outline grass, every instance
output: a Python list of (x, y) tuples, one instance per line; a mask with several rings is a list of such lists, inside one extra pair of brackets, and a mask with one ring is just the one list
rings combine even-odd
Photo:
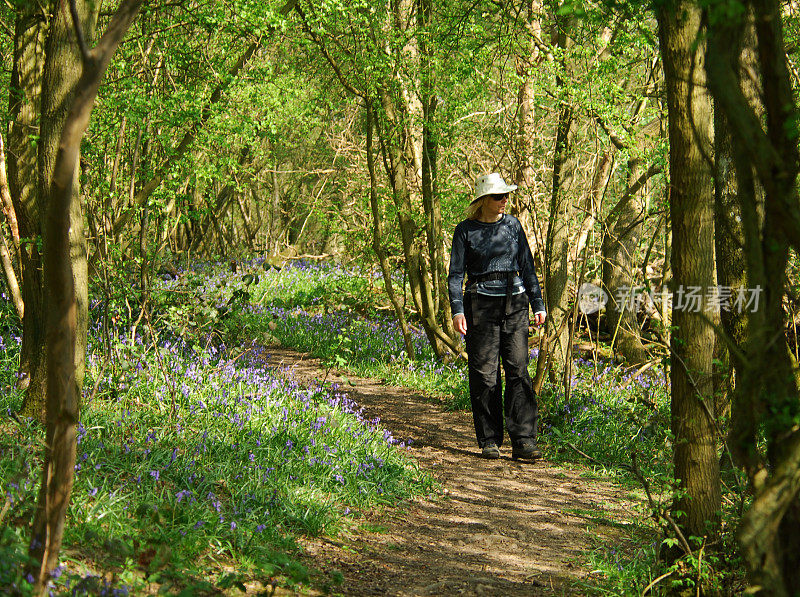
[[(328, 366), (418, 389), (440, 398), (451, 408), (469, 407), (465, 365), (438, 361), (419, 328), (412, 333), (416, 356), (409, 360), (394, 316), (383, 307), (383, 279), (371, 270), (301, 262), (279, 270), (256, 258), (231, 270), (228, 264), (194, 264), (190, 269), (165, 277), (153, 290), (152, 328), (141, 324), (133, 340), (130, 324), (138, 310), (118, 297), (108, 304), (97, 304), (87, 389), (98, 383), (98, 394), (86, 410), (76, 492), (69, 525), (69, 542), (97, 551), (115, 540), (120, 554), (109, 558), (119, 579), (145, 579), (154, 574), (169, 583), (171, 572), (185, 566), (202, 579), (201, 569), (222, 557), (234, 561), (237, 576), (216, 576), (217, 585), (258, 578), (333, 586), (337, 579), (305, 570), (297, 562), (296, 536), (334, 532), (364, 509), (431, 490), (431, 481), (412, 466), (390, 439), (332, 387), (298, 388), (269, 369), (268, 346), (277, 343), (313, 353)], [(551, 463), (592, 462), (586, 476), (639, 487), (629, 469), (633, 452), (656, 495), (668, 495), (672, 486), (669, 423), (669, 389), (660, 366), (641, 376), (609, 361), (576, 359), (568, 399), (559, 385), (546, 384), (540, 396), (542, 446)], [(598, 541), (586, 560), (593, 568), (593, 594), (639, 594), (649, 582), (669, 571), (657, 561), (659, 535), (644, 505), (633, 521), (615, 521), (619, 537), (613, 542)], [(37, 451), (35, 431), (22, 424), (0, 441), (0, 472), (17, 483), (13, 515), (24, 521), (35, 490), (36, 462), (25, 464), (24, 453)], [(16, 331), (8, 327), (0, 357), (4, 388), (12, 385)], [(102, 365), (98, 340), (106, 335), (114, 339), (115, 366), (97, 380)], [(731, 581), (721, 563), (707, 568), (704, 587)], [(21, 553), (3, 545), (21, 545), (18, 524), (0, 545), (12, 559)], [(12, 390), (0, 403), (0, 408), (14, 408), (21, 396)], [(144, 552), (153, 556), (143, 563), (125, 554)], [(676, 573), (663, 587), (692, 577)]]
[[(104, 355), (97, 334), (90, 343), (84, 407), (79, 427), (76, 475), (64, 542), (68, 560), (54, 586), (55, 591), (143, 591), (154, 584), (171, 591), (212, 591), (251, 581), (299, 586), (335, 584), (336, 578), (303, 568), (296, 537), (332, 534), (356, 521), (364, 510), (391, 505), (433, 489), (430, 477), (420, 471), (390, 434), (362, 416), (360, 409), (333, 385), (304, 388), (270, 368), (269, 349), (255, 342), (226, 347), (207, 334), (207, 346), (197, 342), (198, 334), (175, 334), (164, 316), (154, 328), (130, 339), (128, 330), (115, 329), (111, 356)], [(23, 576), (26, 528), (35, 502), (41, 455), (42, 430), (34, 422), (5, 419), (0, 437), (0, 476), (8, 505), (0, 546), (0, 584), (26, 594), (31, 586)], [(11, 389), (18, 356), (17, 328), (7, 327), (0, 336), (2, 388)], [(7, 414), (17, 410), (22, 399), (19, 391), (2, 392), (0, 409)]]
[[(287, 270), (266, 273), (252, 289), (258, 308), (244, 309), (232, 316), (232, 328), (269, 336), (280, 343), (313, 353), (331, 365), (360, 375), (381, 378), (393, 384), (415, 388), (442, 397), (451, 408), (469, 408), (465, 369), (462, 363), (441, 363), (432, 353), (421, 330), (414, 333), (415, 359), (405, 356), (400, 331), (393, 318), (376, 308), (381, 282), (374, 274), (329, 266), (299, 264)], [(540, 438), (549, 461), (556, 463), (590, 462), (592, 467), (583, 476), (594, 479), (610, 479), (629, 487), (641, 487), (631, 471), (632, 455), (636, 454), (638, 468), (656, 494), (668, 496), (674, 483), (672, 475), (672, 447), (669, 429), (671, 392), (662, 367), (656, 366), (643, 375), (603, 358), (597, 361), (577, 358), (574, 362), (570, 396), (566, 398), (562, 386), (546, 383), (540, 396)], [(646, 504), (633, 521), (616, 521), (621, 542), (598, 544), (587, 557), (596, 574), (598, 594), (635, 594), (668, 569), (658, 561), (661, 533), (653, 523)], [(735, 563), (730, 567), (709, 565), (702, 581), (706, 587), (728, 584), (734, 587), (741, 574)], [(675, 578), (663, 585), (674, 591), (692, 584), (691, 575), (675, 572)], [(269, 312), (271, 321), (260, 316)]]
[[(469, 408), (465, 365), (460, 362), (443, 362), (435, 357), (422, 330), (414, 331), (415, 359), (409, 359), (405, 352), (399, 327), (392, 314), (380, 309), (382, 280), (373, 272), (331, 265), (299, 263), (280, 270), (265, 270), (256, 260), (235, 274), (220, 268), (206, 285), (222, 291), (217, 301), (229, 305), (234, 297), (246, 294), (249, 299), (220, 320), (219, 331), (223, 337), (237, 339), (241, 336), (263, 339), (313, 353), (330, 366), (348, 370), (354, 374), (383, 379), (388, 383), (415, 388), (443, 398), (450, 408)], [(606, 472), (626, 477), (632, 451), (638, 452), (641, 470), (651, 477), (668, 479), (671, 448), (667, 432), (669, 417), (669, 392), (660, 367), (653, 367), (650, 374), (639, 375), (611, 362), (595, 362), (579, 358), (574, 362), (571, 395), (566, 400), (562, 387), (546, 383), (540, 397), (541, 435), (551, 460), (567, 462), (582, 458), (571, 448), (571, 444), (606, 466)]]

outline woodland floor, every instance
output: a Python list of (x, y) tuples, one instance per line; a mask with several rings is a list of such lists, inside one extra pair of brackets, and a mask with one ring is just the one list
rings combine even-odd
[[(311, 567), (341, 570), (345, 582), (335, 590), (346, 595), (491, 595), (514, 596), (587, 594), (586, 585), (594, 585), (586, 554), (595, 539), (622, 540), (621, 526), (634, 517), (631, 491), (593, 478), (581, 467), (564, 468), (542, 460), (535, 463), (511, 460), (508, 441), (501, 449), (501, 459), (492, 461), (479, 458), (470, 412), (449, 412), (435, 399), (407, 389), (383, 385), (380, 380), (347, 376), (343, 386), (348, 395), (363, 407), (368, 418), (380, 417), (383, 426), (402, 442), (411, 440), (410, 455), (441, 484), (442, 494), (432, 499), (417, 499), (393, 509), (368, 515), (368, 523), (329, 540), (310, 539), (303, 542)], [(317, 359), (288, 349), (273, 348), (270, 364), (301, 382), (326, 376), (323, 368)], [(331, 373), (327, 381), (342, 379)]]

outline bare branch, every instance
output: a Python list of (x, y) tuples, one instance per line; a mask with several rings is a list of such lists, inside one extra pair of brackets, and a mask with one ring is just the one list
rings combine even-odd
[(636, 451), (631, 454), (632, 460), (632, 465), (631, 470), (642, 485), (645, 491), (650, 506), (654, 516), (663, 520), (670, 526), (675, 533), (678, 540), (686, 555), (692, 556), (692, 550), (680, 528), (666, 510), (657, 506), (652, 496), (650, 489), (649, 484), (639, 469)]
[(617, 132), (610, 128), (600, 115), (594, 110), (589, 110), (589, 114), (606, 134), (614, 147), (619, 150), (623, 150), (627, 149), (627, 145), (619, 135)]

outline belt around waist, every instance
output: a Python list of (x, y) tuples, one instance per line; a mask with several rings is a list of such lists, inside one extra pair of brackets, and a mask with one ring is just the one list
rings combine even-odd
[(471, 286), (477, 283), (493, 280), (507, 280), (509, 285), (513, 282), (513, 278), (517, 275), (517, 271), (501, 271), (499, 272), (491, 272), (475, 276), (470, 276), (467, 282), (467, 287)]
[(504, 311), (507, 317), (511, 311), (511, 298), (512, 294), (513, 280), (517, 273), (516, 271), (506, 271), (504, 272), (492, 272), (472, 277), (467, 283), (467, 287), (477, 283), (492, 280), (506, 280), (506, 290)]

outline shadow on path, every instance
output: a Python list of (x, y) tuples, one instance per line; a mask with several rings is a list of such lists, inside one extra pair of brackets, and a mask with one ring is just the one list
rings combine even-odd
[[(444, 495), (436, 499), (420, 499), (384, 513), (380, 519), (370, 521), (387, 529), (382, 533), (362, 533), (339, 541), (308, 540), (304, 545), (314, 560), (313, 566), (341, 569), (345, 579), (341, 592), (347, 595), (483, 595), (514, 596), (586, 594), (579, 583), (592, 584), (584, 554), (590, 545), (590, 534), (615, 536), (614, 523), (598, 527), (596, 522), (629, 508), (630, 502), (625, 491), (609, 483), (582, 478), (579, 470), (559, 468), (542, 461), (531, 463), (512, 461), (508, 443), (501, 448), (502, 459), (492, 461), (479, 458), (470, 412), (448, 412), (438, 402), (407, 389), (383, 385), (380, 381), (349, 376), (345, 391), (364, 408), (368, 418), (380, 417), (382, 425), (401, 441), (410, 442), (409, 454), (443, 486)], [(318, 360), (285, 348), (273, 348), (270, 363), (302, 382), (321, 378), (325, 374)], [(340, 381), (338, 377), (328, 375), (328, 381)]]

